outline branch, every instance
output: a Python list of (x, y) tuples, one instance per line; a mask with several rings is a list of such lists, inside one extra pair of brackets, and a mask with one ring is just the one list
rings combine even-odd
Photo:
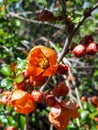
[(51, 77), (48, 77), (48, 78), (44, 85), (41, 86), (40, 91), (41, 92), (43, 92), (47, 85), (50, 80)]
[(67, 2), (63, 0), (59, 0), (59, 2), (62, 7), (64, 18), (65, 21), (67, 16), (66, 11), (66, 3), (64, 2)]
[(79, 28), (87, 18), (91, 16), (91, 14), (94, 10), (98, 8), (98, 2), (92, 7), (88, 8), (88, 10), (85, 10), (84, 14), (83, 15), (80, 20), (80, 22), (76, 24), (75, 29), (75, 31), (76, 33)]
[(18, 19), (29, 23), (33, 23), (38, 24), (47, 25), (51, 26), (55, 28), (62, 29), (63, 31), (64, 27), (65, 26), (61, 25), (47, 22), (44, 22), (37, 20), (25, 18), (16, 13), (10, 13), (8, 14), (12, 17), (14, 17)]
[(63, 21), (65, 22), (66, 28), (66, 29), (69, 33), (70, 31), (73, 27), (73, 23), (72, 25), (71, 21), (68, 20), (67, 12), (66, 5), (66, 1), (68, 0), (59, 0), (59, 2), (62, 8), (62, 11), (63, 15), (62, 13), (63, 17)]
[(61, 61), (66, 53), (67, 53), (67, 50), (72, 41), (72, 40), (74, 36), (78, 30), (79, 28), (87, 18), (91, 15), (92, 11), (94, 11), (97, 7), (98, 9), (98, 2), (97, 4), (93, 6), (94, 7), (87, 9), (89, 10), (86, 10), (84, 14), (81, 18), (79, 23), (76, 24), (75, 29), (74, 27), (68, 35), (65, 41), (65, 43), (61, 54), (58, 58), (58, 61)]
[(63, 49), (61, 53), (58, 58), (58, 61), (61, 61), (66, 53), (67, 53), (67, 50), (72, 41), (74, 35), (74, 31), (73, 31), (66, 37)]

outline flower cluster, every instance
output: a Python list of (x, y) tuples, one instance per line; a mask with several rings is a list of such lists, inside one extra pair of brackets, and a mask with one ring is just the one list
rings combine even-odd
[[(47, 81), (48, 77), (55, 75), (57, 72), (59, 75), (63, 75), (67, 74), (68, 70), (68, 66), (67, 66), (63, 64), (58, 64), (57, 61), (57, 55), (55, 51), (47, 47), (40, 45), (38, 46), (37, 46), (32, 49), (31, 50), (26, 59), (26, 65), (24, 70), (19, 74), (18, 73), (18, 78), (15, 78), (12, 91), (11, 90), (3, 92), (0, 101), (2, 103), (5, 105), (9, 104), (10, 105), (19, 113), (26, 114), (35, 110), (37, 105), (37, 103), (44, 101), (46, 105), (47, 105), (51, 108), (50, 111), (49, 116), (49, 120), (58, 130), (62, 130), (68, 125), (70, 118), (78, 117), (78, 113), (76, 107), (75, 109), (75, 105), (71, 102), (64, 99), (65, 100), (58, 101), (59, 97), (63, 96), (65, 98), (69, 91), (69, 87), (63, 82), (61, 82), (54, 86), (55, 87), (51, 90), (41, 92), (40, 89)], [(13, 72), (15, 77), (16, 68), (16, 63), (12, 63), (10, 67)]]

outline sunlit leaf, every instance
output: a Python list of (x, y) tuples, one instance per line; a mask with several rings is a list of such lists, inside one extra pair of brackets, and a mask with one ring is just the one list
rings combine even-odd
[(26, 120), (25, 116), (21, 115), (19, 119), (20, 126), (21, 130), (24, 130), (24, 125), (25, 127)]
[(0, 72), (6, 76), (10, 76), (12, 73), (11, 69), (9, 65), (6, 65), (2, 67), (0, 71)]
[(4, 78), (1, 82), (1, 87), (5, 88), (6, 89), (10, 89), (12, 86), (12, 81), (7, 78), (5, 80)]
[(15, 82), (20, 83), (24, 80), (24, 78), (23, 74), (19, 74), (14, 80)]
[(82, 120), (86, 120), (87, 119), (89, 115), (89, 111), (85, 110), (87, 111), (82, 111), (80, 114)]

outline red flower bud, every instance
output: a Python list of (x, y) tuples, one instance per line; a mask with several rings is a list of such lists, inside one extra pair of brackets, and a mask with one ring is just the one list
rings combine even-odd
[(95, 96), (91, 97), (91, 103), (97, 107), (98, 107), (98, 96)]
[(31, 94), (33, 101), (37, 103), (42, 102), (44, 99), (44, 94), (38, 90), (33, 90)]
[(55, 20), (55, 18), (52, 12), (51, 12), (47, 10), (43, 10), (43, 11), (39, 13), (39, 20), (44, 21), (46, 21), (51, 22)]
[(94, 40), (92, 35), (86, 35), (84, 38), (84, 42), (87, 43), (93, 42), (93, 40)]
[(9, 126), (4, 130), (16, 130), (14, 126)]
[(68, 94), (69, 90), (69, 88), (64, 84), (66, 83), (62, 82), (60, 83), (54, 88), (53, 93), (54, 94), (57, 96), (66, 96)]
[(58, 65), (58, 67), (57, 72), (62, 75), (67, 74), (68, 70), (68, 66), (64, 65), (65, 64), (62, 64)]
[(97, 51), (98, 53), (98, 45), (94, 42), (91, 43), (90, 42), (86, 49), (86, 53), (92, 55), (94, 55)]
[(46, 94), (45, 101), (48, 106), (52, 107), (56, 102), (54, 95), (48, 94), (47, 96)]
[(86, 50), (86, 46), (82, 44), (80, 44), (78, 45), (74, 48), (72, 52), (74, 55), (74, 56), (79, 58), (85, 55)]
[(81, 99), (81, 101), (84, 101), (82, 102), (86, 101), (87, 101), (87, 100), (86, 96), (82, 96)]

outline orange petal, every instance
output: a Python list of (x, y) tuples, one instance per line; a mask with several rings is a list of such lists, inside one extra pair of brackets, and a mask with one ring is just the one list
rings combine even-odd
[(36, 47), (35, 47), (31, 49), (30, 53), (29, 53), (27, 58), (26, 59), (27, 64), (30, 65), (35, 65), (35, 58), (38, 57), (41, 52), (40, 48)]
[(30, 81), (31, 85), (35, 86), (33, 87), (38, 87), (43, 85), (45, 82), (47, 78), (48, 77), (42, 77), (44, 76), (40, 75), (36, 77), (30, 76)]
[[(60, 126), (60, 122), (54, 118), (53, 117), (51, 114), (52, 113), (49, 113), (48, 118), (51, 124), (52, 122), (53, 126), (56, 126), (54, 127), (59, 128)], [(57, 129), (57, 130), (58, 130), (59, 129)]]
[(57, 61), (57, 55), (55, 51), (50, 48), (43, 46), (42, 45), (41, 50), (46, 57), (48, 58), (50, 66), (52, 65), (56, 65)]
[(60, 104), (63, 108), (65, 112), (69, 113), (69, 117), (71, 118), (75, 118), (79, 117), (79, 114), (75, 104), (70, 101), (66, 100), (63, 100)]
[(55, 51), (47, 47), (43, 46), (40, 47), (40, 48), (44, 55), (49, 58), (50, 57), (52, 57), (53, 58), (54, 56), (54, 60), (57, 56), (57, 55)]
[(64, 107), (70, 109), (76, 109), (76, 105), (69, 100), (65, 100), (67, 99), (64, 100), (60, 103), (62, 107)]
[(52, 108), (51, 106), (50, 112), (53, 117), (54, 118), (58, 118), (56, 117), (60, 116), (61, 112), (61, 108), (59, 104), (57, 102)]
[(33, 66), (28, 65), (26, 68), (27, 71), (29, 75), (35, 75), (36, 74), (35, 67)]
[(36, 70), (36, 76), (40, 75), (44, 70), (43, 68), (37, 67)]
[(47, 69), (46, 70), (43, 74), (43, 76), (50, 76), (55, 74), (58, 66), (56, 65), (52, 66), (51, 66)]
[(18, 90), (20, 89), (16, 90), (12, 93), (11, 100), (12, 104), (18, 106), (18, 105), (23, 106), (24, 106), (24, 105), (30, 94), (29, 93), (22, 90)]
[(49, 112), (48, 118), (50, 122), (54, 125), (54, 128), (55, 126), (57, 130), (65, 130), (65, 129), (67, 126), (69, 122), (70, 118), (64, 115), (64, 118), (60, 117), (59, 116), (59, 120), (58, 118), (53, 118), (52, 114), (50, 113)]
[(26, 114), (32, 111), (34, 111), (36, 106), (34, 102), (33, 101), (28, 99), (28, 100), (25, 105), (24, 107), (17, 107), (16, 105), (15, 110), (19, 113)]

